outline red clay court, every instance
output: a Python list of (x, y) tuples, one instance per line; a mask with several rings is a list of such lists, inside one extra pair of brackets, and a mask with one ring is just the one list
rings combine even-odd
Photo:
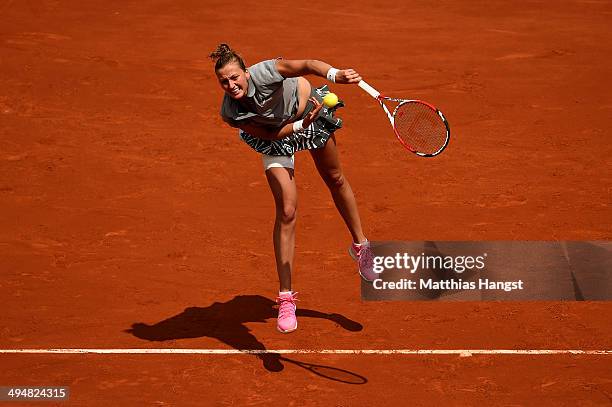
[[(610, 405), (612, 401), (612, 357), (608, 354), (405, 354), (321, 353), (325, 350), (521, 350), (570, 349), (587, 351), (612, 349), (610, 302), (362, 302), (356, 266), (345, 251), (351, 240), (307, 152), (296, 154), (299, 207), (294, 287), (300, 294), (298, 331), (286, 336), (275, 331), (276, 276), (271, 238), (275, 208), (258, 158), (219, 117), (220, 90), (208, 55), (219, 42), (229, 42), (252, 64), (273, 57), (322, 59), (335, 66), (356, 68), (368, 82), (392, 96), (430, 100), (446, 114), (453, 132), (449, 149), (435, 159), (419, 159), (400, 148), (379, 105), (355, 86), (330, 86), (348, 105), (339, 112), (346, 125), (337, 135), (342, 163), (358, 199), (366, 233), (374, 240), (612, 240), (611, 143), (606, 131), (612, 115), (610, 1), (460, 1), (389, 3), (358, 1), (347, 4), (266, 2), (170, 1), (1, 1), (0, 6), (0, 299), (2, 314), (0, 330), (0, 386), (70, 386), (70, 400), (45, 405), (119, 406), (286, 405), (356, 406), (387, 405)], [(13, 354), (5, 351), (21, 349), (201, 349), (227, 353), (103, 353)], [(315, 353), (264, 353), (284, 349)], [(231, 353), (240, 349), (260, 350), (259, 354)]]

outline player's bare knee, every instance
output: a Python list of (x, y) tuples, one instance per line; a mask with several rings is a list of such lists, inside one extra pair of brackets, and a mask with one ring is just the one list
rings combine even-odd
[(336, 173), (334, 173), (329, 175), (325, 177), (325, 182), (329, 189), (332, 190), (340, 190), (344, 185), (346, 181), (344, 175), (340, 172)]
[(277, 218), (281, 223), (286, 225), (295, 223), (296, 218), (297, 214), (297, 209), (295, 205), (286, 204), (281, 207), (277, 209)]

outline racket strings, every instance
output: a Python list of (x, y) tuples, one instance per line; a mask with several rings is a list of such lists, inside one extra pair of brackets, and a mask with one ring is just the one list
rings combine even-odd
[(410, 102), (402, 104), (398, 107), (394, 114), (394, 126), (398, 136), (410, 147), (415, 151), (426, 154), (435, 154), (446, 145), (448, 135), (445, 123), (435, 110), (424, 104), (419, 102)]

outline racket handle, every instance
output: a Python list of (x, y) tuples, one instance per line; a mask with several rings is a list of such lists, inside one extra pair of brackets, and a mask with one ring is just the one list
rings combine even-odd
[(357, 85), (361, 88), (371, 96), (376, 99), (380, 96), (380, 92), (379, 92), (371, 86), (364, 81), (362, 79)]

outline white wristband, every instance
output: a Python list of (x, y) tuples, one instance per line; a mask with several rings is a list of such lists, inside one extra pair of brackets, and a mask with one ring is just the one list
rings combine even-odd
[(303, 125), (303, 120), (298, 120), (300, 121), (295, 121), (293, 124), (293, 132), (296, 133), (304, 130)]
[(334, 83), (336, 82), (336, 74), (339, 70), (335, 68), (331, 67), (328, 71), (326, 76), (328, 80)]

